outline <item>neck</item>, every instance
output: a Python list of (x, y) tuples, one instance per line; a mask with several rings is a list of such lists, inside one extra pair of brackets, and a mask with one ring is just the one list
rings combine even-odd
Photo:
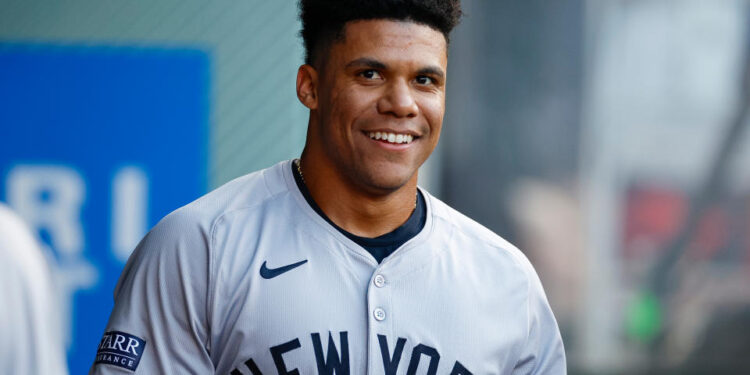
[(373, 238), (391, 232), (406, 222), (415, 209), (417, 189), (417, 178), (416, 174), (403, 186), (396, 190), (384, 192), (368, 190), (349, 181), (327, 162), (316, 160), (313, 153), (303, 152), (300, 165), (304, 182), (314, 201), (331, 221), (348, 232), (363, 237)]

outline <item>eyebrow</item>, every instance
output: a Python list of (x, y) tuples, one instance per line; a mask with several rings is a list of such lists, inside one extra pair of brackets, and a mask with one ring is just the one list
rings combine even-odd
[(440, 68), (433, 66), (429, 66), (419, 70), (417, 73), (420, 75), (431, 75), (436, 76), (440, 78), (444, 78), (445, 76), (444, 72)]
[[(373, 58), (365, 57), (353, 60), (346, 65), (347, 68), (356, 67), (367, 67), (375, 69), (385, 70), (387, 69), (387, 65)], [(432, 75), (440, 78), (444, 78), (445, 74), (442, 69), (436, 66), (428, 66), (418, 70), (417, 73), (419, 75)]]
[(385, 64), (373, 58), (364, 57), (353, 60), (346, 65), (347, 68), (354, 67), (371, 67), (371, 68), (384, 70), (388, 67)]

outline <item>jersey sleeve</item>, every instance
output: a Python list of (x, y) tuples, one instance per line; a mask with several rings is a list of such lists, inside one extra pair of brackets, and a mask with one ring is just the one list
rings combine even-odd
[(562, 340), (556, 320), (550, 307), (538, 276), (529, 263), (528, 266), (529, 281), (527, 325), (528, 329), (528, 336), (520, 357), (513, 370), (512, 375), (566, 374), (566, 359)]
[(89, 374), (214, 374), (214, 369), (209, 354), (209, 327), (207, 323), (207, 294), (210, 270), (210, 239), (209, 230), (191, 218), (188, 213), (179, 210), (166, 217), (143, 238), (129, 259), (118, 281), (114, 294), (115, 303)]

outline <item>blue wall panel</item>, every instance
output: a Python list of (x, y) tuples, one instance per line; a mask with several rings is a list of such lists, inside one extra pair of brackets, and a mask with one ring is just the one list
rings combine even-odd
[(195, 49), (18, 44), (0, 44), (0, 195), (36, 229), (53, 256), (62, 306), (60, 313), (66, 329), (70, 373), (85, 373), (92, 362), (113, 301), (112, 292), (128, 253), (139, 237), (167, 213), (196, 198), (206, 191), (209, 103), (209, 57), (205, 52)]

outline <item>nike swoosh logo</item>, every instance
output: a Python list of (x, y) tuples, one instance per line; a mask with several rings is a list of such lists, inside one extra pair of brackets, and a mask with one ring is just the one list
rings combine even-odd
[(266, 262), (265, 260), (260, 269), (260, 275), (265, 279), (271, 279), (291, 270), (304, 264), (308, 261), (306, 258), (305, 260), (295, 263), (280, 267), (271, 269), (267, 268)]

